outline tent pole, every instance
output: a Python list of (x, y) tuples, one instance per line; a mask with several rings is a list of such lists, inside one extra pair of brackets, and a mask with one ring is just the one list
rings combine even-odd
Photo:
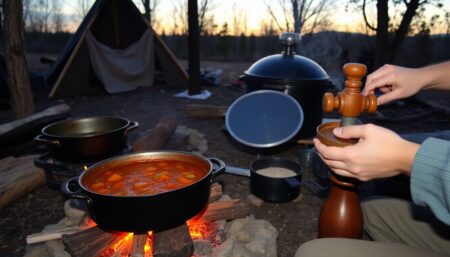
[(113, 0), (112, 3), (112, 12), (113, 22), (114, 40), (114, 48), (120, 48), (120, 41), (119, 32), (118, 19), (117, 4), (116, 0)]
[(188, 41), (188, 45), (189, 61), (188, 59), (189, 67), (189, 95), (199, 94), (201, 92), (200, 69), (199, 43), (200, 34), (199, 32), (198, 17), (197, 0), (188, 0), (188, 22), (189, 30)]

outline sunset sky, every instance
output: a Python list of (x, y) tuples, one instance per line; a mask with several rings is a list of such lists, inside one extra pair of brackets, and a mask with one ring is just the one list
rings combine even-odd
[[(208, 0), (215, 6), (214, 10), (215, 22), (220, 26), (226, 22), (231, 25), (234, 13), (239, 12), (246, 18), (247, 33), (259, 34), (261, 30), (261, 24), (270, 20), (270, 16), (267, 11), (266, 2), (275, 7), (279, 7), (279, 0)], [(359, 32), (364, 28), (362, 15), (360, 11), (355, 11), (355, 5), (348, 5), (349, 0), (331, 1), (335, 3), (331, 19), (333, 23), (330, 29), (340, 31)], [(173, 25), (173, 4), (181, 0), (158, 0), (158, 5), (154, 15), (159, 22), (161, 27), (155, 29), (170, 31), (170, 29)], [(64, 6), (63, 10), (66, 15), (72, 15), (79, 12), (79, 2), (71, 0), (63, 0)], [(432, 14), (438, 12), (442, 15), (445, 13), (428, 4), (427, 13), (430, 18)], [(368, 16), (374, 18), (376, 15), (375, 5), (371, 5), (367, 10)], [(68, 30), (75, 30), (81, 18), (72, 23), (67, 25)], [(450, 0), (443, 0), (444, 9), (450, 11)], [(142, 8), (140, 0), (133, 0), (139, 8)], [(441, 28), (436, 28), (435, 33), (442, 33)], [(78, 0), (86, 2), (90, 0)], [(279, 12), (277, 15), (282, 16)], [(92, 4), (95, 1), (91, 0)], [(198, 0), (199, 4), (202, 1)]]

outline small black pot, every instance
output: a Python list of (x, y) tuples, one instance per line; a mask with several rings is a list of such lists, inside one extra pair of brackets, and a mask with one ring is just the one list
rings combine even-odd
[[(294, 162), (288, 160), (277, 158), (265, 158), (254, 161), (250, 166), (250, 189), (253, 194), (265, 201), (277, 203), (290, 201), (294, 199), (299, 195), (301, 187), (301, 178), (303, 172), (301, 166)], [(255, 171), (270, 167), (279, 167), (289, 169), (296, 173), (295, 176), (283, 178), (277, 178), (265, 176), (258, 173)]]

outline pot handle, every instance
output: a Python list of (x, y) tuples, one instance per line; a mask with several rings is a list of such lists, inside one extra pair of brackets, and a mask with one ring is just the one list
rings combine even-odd
[[(66, 196), (66, 197), (78, 199), (83, 200), (85, 200), (87, 204), (89, 204), (93, 201), (92, 200), (89, 196), (82, 194), (81, 188), (79, 186), (78, 182), (75, 181), (79, 178), (77, 177), (73, 177), (65, 181), (61, 186), (61, 190), (62, 194)], [(76, 185), (77, 189), (76, 191), (71, 191), (73, 190), (69, 187), (72, 185)]]
[(137, 128), (139, 125), (140, 124), (136, 121), (130, 121), (129, 125), (126, 129), (127, 132), (130, 130)]
[(219, 174), (224, 171), (226, 167), (225, 163), (221, 160), (217, 158), (206, 158), (208, 159), (212, 162), (213, 166), (213, 168), (212, 175), (215, 176)]
[(301, 186), (301, 182), (298, 178), (294, 177), (289, 177), (284, 179), (289, 186), (290, 187), (293, 189), (299, 188)]
[(57, 140), (52, 140), (44, 138), (43, 139), (44, 135), (41, 134), (37, 136), (34, 139), (35, 141), (50, 145), (55, 145), (59, 146), (60, 144), (61, 143)]

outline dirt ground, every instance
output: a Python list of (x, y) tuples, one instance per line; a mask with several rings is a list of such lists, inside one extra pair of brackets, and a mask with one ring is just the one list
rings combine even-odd
[[(206, 100), (191, 100), (172, 96), (182, 90), (161, 86), (157, 86), (126, 93), (113, 95), (83, 96), (52, 100), (47, 99), (48, 88), (34, 90), (36, 111), (64, 102), (71, 106), (71, 117), (106, 115), (115, 115), (139, 122), (139, 127), (129, 133), (129, 142), (133, 142), (146, 131), (154, 126), (160, 118), (167, 115), (176, 118), (178, 124), (197, 130), (205, 135), (209, 147), (206, 156), (220, 158), (228, 165), (246, 167), (258, 157), (253, 150), (239, 144), (223, 131), (224, 119), (197, 119), (187, 116), (185, 111), (187, 104), (229, 105), (246, 91), (226, 86), (230, 80), (246, 68), (248, 64), (227, 64), (223, 82), (223, 86), (205, 88), (214, 93)], [(59, 221), (64, 215), (62, 207), (65, 199), (58, 191), (42, 187), (3, 209), (0, 213), (0, 256), (23, 256), (25, 249), (25, 239), (27, 235), (41, 231), (45, 225)], [(325, 197), (302, 187), (302, 198), (293, 202), (276, 204), (264, 202), (260, 207), (250, 204), (251, 214), (258, 219), (266, 219), (279, 231), (278, 246), (278, 257), (293, 257), (296, 250), (303, 242), (311, 239), (316, 230), (319, 211)], [(427, 132), (450, 129), (449, 113), (429, 106), (415, 100), (411, 100), (382, 107), (377, 115), (360, 117), (365, 122), (373, 122), (394, 129), (397, 133)], [(224, 191), (232, 197), (246, 200), (250, 192), (248, 178), (224, 173), (215, 178), (223, 184)], [(263, 152), (265, 156), (278, 156), (298, 162), (299, 158), (298, 152), (304, 145), (288, 143), (281, 147)], [(12, 120), (9, 111), (2, 110), (0, 114), (0, 123)], [(311, 172), (304, 172), (303, 181), (317, 180)], [(173, 142), (169, 142), (165, 149), (181, 150), (179, 145), (174, 149)]]

